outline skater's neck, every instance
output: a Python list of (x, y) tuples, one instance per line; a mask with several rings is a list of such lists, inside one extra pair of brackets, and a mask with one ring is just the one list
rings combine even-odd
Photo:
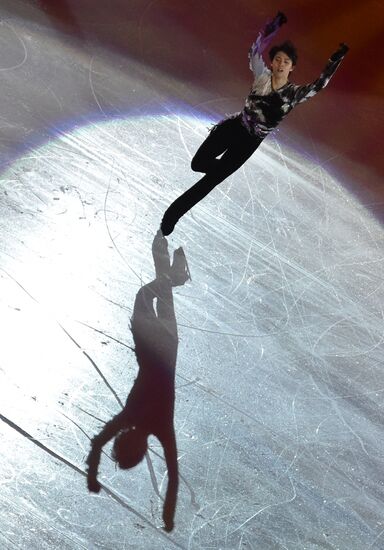
[(287, 84), (288, 80), (288, 78), (279, 78), (272, 74), (271, 79), (272, 85), (272, 89), (275, 91), (283, 87)]

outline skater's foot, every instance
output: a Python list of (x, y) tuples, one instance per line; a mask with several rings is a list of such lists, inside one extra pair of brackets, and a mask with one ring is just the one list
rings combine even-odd
[(171, 234), (173, 231), (178, 219), (174, 219), (166, 213), (163, 218), (160, 225), (160, 228), (162, 232), (163, 236), (167, 236)]
[(169, 272), (172, 283), (172, 286), (180, 286), (184, 284), (187, 280), (191, 280), (191, 277), (187, 261), (182, 246), (174, 251), (173, 258), (173, 262)]

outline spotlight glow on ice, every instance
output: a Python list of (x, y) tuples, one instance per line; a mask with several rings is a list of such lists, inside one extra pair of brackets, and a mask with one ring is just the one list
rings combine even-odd
[[(374, 403), (382, 402), (383, 304), (382, 228), (327, 172), (272, 140), (265, 142), (245, 166), (216, 189), (180, 221), (169, 242), (169, 248), (184, 247), (192, 274), (192, 283), (174, 293), (180, 339), (177, 378), (176, 424), (182, 480), (176, 523), (176, 540), (188, 531), (191, 548), (198, 548), (201, 540), (219, 544), (224, 528), (228, 547), (236, 546), (245, 532), (252, 538), (260, 526), (275, 522), (288, 507), (293, 520), (299, 522), (303, 508), (311, 510), (319, 498), (323, 503), (318, 520), (323, 528), (344, 534), (343, 521), (351, 533), (361, 532), (361, 521), (346, 504), (361, 494), (356, 475), (375, 480), (368, 457), (382, 440), (382, 430), (355, 409), (357, 402)], [(1, 391), (2, 413), (43, 445), (74, 465), (72, 469), (8, 428), (3, 433), (4, 496), (9, 512), (30, 502), (35, 515), (54, 517), (59, 531), (76, 530), (82, 540), (119, 541), (126, 521), (144, 522), (153, 548), (158, 535), (149, 503), (161, 510), (161, 500), (155, 495), (166, 468), (161, 458), (152, 454), (158, 487), (144, 464), (134, 471), (121, 473), (104, 457), (102, 481), (112, 490), (115, 500), (90, 497), (76, 468), (83, 469), (90, 437), (121, 408), (110, 388), (124, 401), (136, 374), (129, 323), (136, 291), (154, 277), (151, 243), (166, 206), (200, 177), (189, 169), (189, 161), (206, 134), (209, 123), (196, 116), (171, 115), (128, 118), (73, 129), (22, 157), (2, 175), (2, 269), (0, 273), (2, 318)], [(341, 501), (335, 491), (346, 474), (351, 480)], [(40, 471), (44, 471), (44, 490), (35, 482)], [(108, 518), (108, 534), (99, 518)], [(68, 504), (56, 510), (57, 499)], [(131, 539), (141, 546), (139, 532)], [(335, 505), (342, 520), (335, 522)]]

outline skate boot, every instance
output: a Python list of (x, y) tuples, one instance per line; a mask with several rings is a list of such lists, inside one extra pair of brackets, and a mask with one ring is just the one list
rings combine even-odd
[(161, 230), (164, 237), (170, 235), (173, 231), (175, 226), (178, 221), (177, 217), (173, 216), (168, 212), (166, 212), (161, 222), (160, 227)]
[(172, 286), (179, 286), (184, 285), (187, 280), (191, 280), (191, 277), (188, 264), (182, 246), (174, 251), (173, 258), (173, 262), (169, 272), (170, 278), (171, 278)]

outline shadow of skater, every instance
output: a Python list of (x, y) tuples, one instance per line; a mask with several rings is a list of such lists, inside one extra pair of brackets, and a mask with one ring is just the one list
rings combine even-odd
[[(168, 483), (163, 510), (164, 528), (168, 531), (172, 531), (178, 488), (178, 470), (176, 441), (174, 427), (175, 373), (178, 343), (177, 327), (174, 309), (172, 287), (184, 284), (190, 277), (187, 262), (182, 248), (175, 250), (171, 267), (167, 241), (159, 230), (153, 241), (152, 250), (156, 273), (156, 279), (141, 288), (136, 296), (131, 323), (131, 328), (139, 370), (138, 375), (129, 394), (123, 410), (109, 421), (98, 435), (92, 439), (91, 450), (87, 458), (88, 470), (87, 480), (89, 491), (99, 492), (101, 487), (97, 479), (98, 469), (102, 447), (114, 437), (112, 456), (120, 468), (125, 469), (132, 468), (142, 461), (148, 448), (148, 437), (151, 433), (156, 436), (163, 447), (168, 473)], [(156, 298), (156, 312), (154, 305)]]

